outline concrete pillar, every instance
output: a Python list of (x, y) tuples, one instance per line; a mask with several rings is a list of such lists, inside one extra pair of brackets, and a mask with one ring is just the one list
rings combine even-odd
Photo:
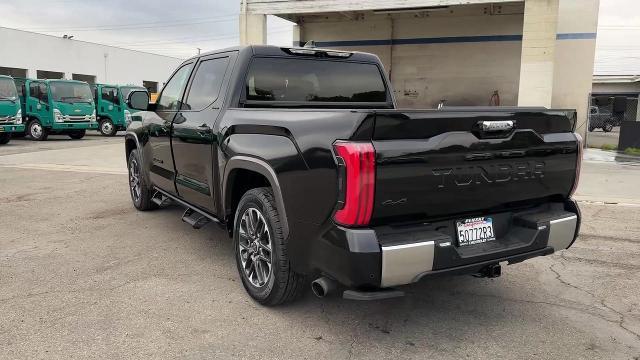
[(558, 20), (558, 14), (559, 0), (525, 0), (520, 74), (518, 100), (518, 106), (538, 106), (551, 107), (554, 78), (554, 70), (556, 35)]
[(266, 44), (267, 39), (266, 24), (266, 15), (262, 14), (253, 14), (242, 12), (240, 15), (240, 45), (255, 45)]
[(292, 46), (303, 46), (304, 44), (304, 40), (302, 30), (302, 26), (297, 24), (293, 26)]
[(558, 18), (557, 39), (555, 53), (554, 82), (552, 100), (552, 108), (568, 108), (577, 110), (577, 122), (576, 131), (586, 139), (588, 115), (593, 76), (597, 26), (598, 22), (599, 0), (560, 0)]

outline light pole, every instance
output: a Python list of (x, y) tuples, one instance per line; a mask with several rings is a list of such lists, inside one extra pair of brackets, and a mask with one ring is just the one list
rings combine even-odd
[(104, 81), (105, 83), (108, 82), (107, 69), (107, 63), (108, 53), (104, 53), (104, 77), (105, 77)]

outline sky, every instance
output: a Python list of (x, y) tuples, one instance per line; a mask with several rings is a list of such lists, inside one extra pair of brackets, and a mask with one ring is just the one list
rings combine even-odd
[[(232, 46), (239, 44), (238, 25), (238, 16), (241, 0), (156, 0), (152, 1), (116, 0), (1, 0), (0, 5), (0, 26), (38, 32), (58, 36), (73, 35), (75, 39), (111, 45), (181, 58), (185, 58), (198, 54), (198, 47), (204, 51)], [(598, 35), (596, 45), (595, 74), (640, 74), (640, 0), (600, 0)], [(268, 44), (290, 45), (292, 37), (291, 23), (276, 17), (268, 17)]]

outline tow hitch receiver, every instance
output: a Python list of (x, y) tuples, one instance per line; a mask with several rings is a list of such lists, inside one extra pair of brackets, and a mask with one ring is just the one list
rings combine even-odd
[(474, 276), (481, 277), (492, 278), (496, 278), (501, 276), (501, 265), (499, 264), (491, 264), (481, 269), (479, 273)]

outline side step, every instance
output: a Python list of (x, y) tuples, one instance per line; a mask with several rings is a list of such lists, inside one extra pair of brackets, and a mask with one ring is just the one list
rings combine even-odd
[(211, 220), (205, 216), (198, 212), (190, 208), (187, 208), (184, 213), (182, 217), (182, 221), (187, 223), (191, 225), (195, 229), (199, 229), (208, 224)]
[(172, 203), (172, 199), (158, 191), (156, 191), (151, 200), (153, 202), (159, 206), (159, 207), (163, 207), (167, 206)]

